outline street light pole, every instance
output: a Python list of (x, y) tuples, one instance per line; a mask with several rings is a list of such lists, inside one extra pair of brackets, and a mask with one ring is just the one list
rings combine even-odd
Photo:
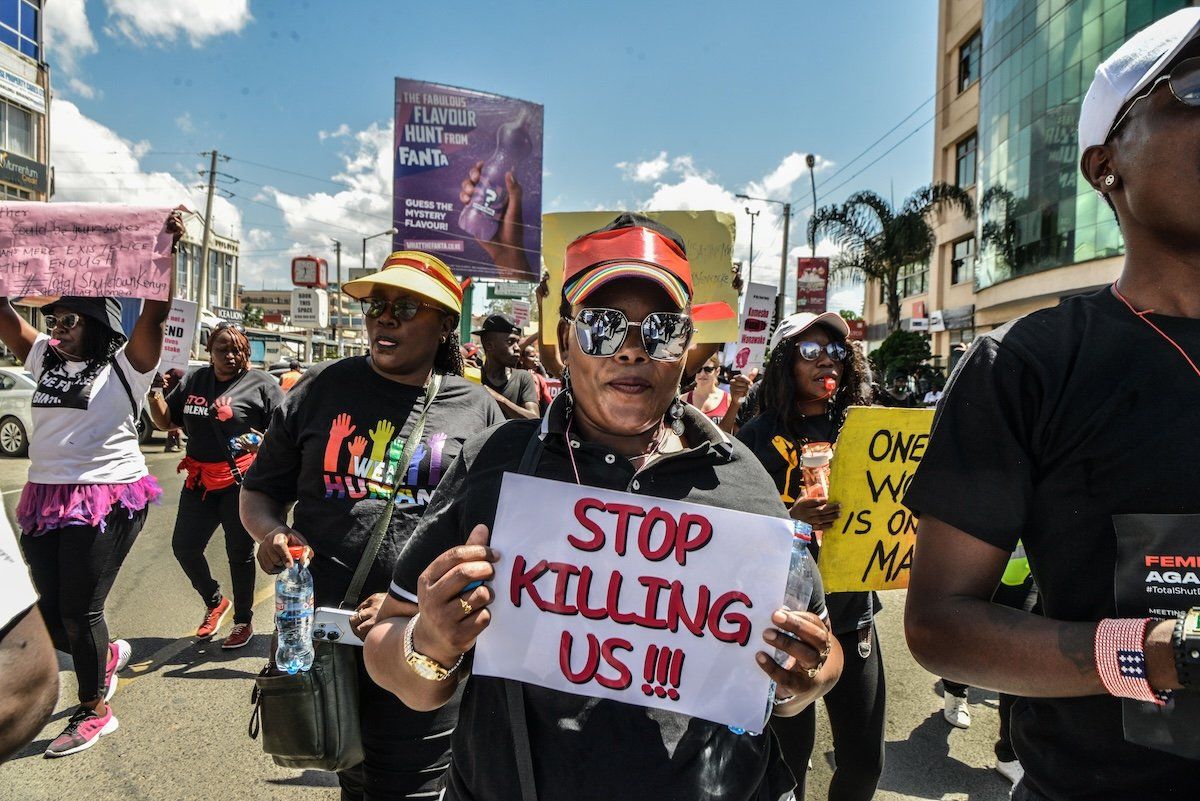
[(367, 242), (372, 239), (382, 236), (389, 235), (393, 235), (397, 233), (397, 229), (394, 227), (385, 231), (362, 238), (362, 267), (365, 273), (366, 267), (366, 252)]
[[(790, 220), (792, 209), (791, 203), (770, 198), (753, 197), (743, 194), (738, 194), (734, 196), (744, 200), (778, 204), (782, 207), (783, 221), (783, 242), (780, 263), (779, 289), (776, 296), (775, 311), (776, 326), (782, 318), (787, 290), (787, 278), (788, 274), (787, 265), (789, 242)], [(753, 232), (753, 217), (752, 219), (752, 236)]]
[(761, 212), (759, 211), (752, 211), (746, 206), (745, 211), (750, 217), (751, 224), (749, 250), (749, 261), (746, 282), (747, 286), (751, 283), (753, 274), (753, 265), (754, 251), (753, 247), (754, 241), (754, 233), (756, 218)]

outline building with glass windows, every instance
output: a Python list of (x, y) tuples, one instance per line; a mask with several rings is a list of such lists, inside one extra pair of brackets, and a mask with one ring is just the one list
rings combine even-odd
[[(208, 300), (200, 306), (210, 309), (221, 307), (232, 309), (239, 308), (238, 293), (239, 241), (231, 237), (222, 236), (214, 230), (210, 234), (210, 242), (206, 291)], [(199, 302), (201, 293), (201, 266), (203, 249), (204, 217), (199, 212), (187, 211), (183, 213), (185, 233), (180, 241), (175, 260), (176, 272), (177, 297)]]
[(50, 95), (50, 73), (43, 59), (42, 38), (42, 0), (0, 0), (0, 200), (48, 200), (51, 190), (49, 159), (48, 107)]
[[(1035, 310), (1057, 304), (1064, 297), (1096, 289), (1116, 279), (1121, 267), (1122, 243), (1113, 213), (1081, 175), (1076, 131), (1080, 104), (1098, 64), (1134, 33), (1154, 21), (1192, 3), (1187, 0), (940, 0), (933, 179), (970, 188), (979, 212), (971, 221), (954, 211), (933, 220), (938, 243), (930, 264), (907, 267), (901, 280), (903, 329), (931, 331), (934, 354), (947, 365), (954, 345)], [(877, 286), (868, 289), (865, 316), (869, 324), (868, 338), (876, 342), (886, 336), (886, 312)]]

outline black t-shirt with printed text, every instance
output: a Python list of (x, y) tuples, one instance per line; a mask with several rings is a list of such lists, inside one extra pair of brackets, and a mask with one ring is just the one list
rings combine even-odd
[[(311, 566), (317, 605), (340, 605), (373, 528), (384, 511), (395, 473), (395, 464), (389, 460), (389, 446), (395, 438), (403, 446), (420, 413), (425, 394), (422, 388), (394, 382), (374, 372), (364, 355), (321, 364), (307, 372), (305, 379), (294, 386), (273, 418), (258, 457), (247, 474), (244, 488), (263, 492), (282, 503), (295, 502), (291, 526), (307, 539), (315, 553)], [(393, 563), (413, 530), (435, 488), (457, 456), (465, 438), (503, 420), (495, 401), (482, 388), (458, 376), (444, 376), (439, 392), (429, 410), (421, 440), (414, 453), (402, 456), (404, 466), (392, 521), (359, 598), (387, 590)]]
[[(771, 732), (756, 736), (734, 733), (726, 726), (671, 712), (581, 696), (521, 682), (539, 798), (580, 800), (651, 799), (658, 801), (778, 801), (794, 784)], [(787, 516), (767, 475), (743, 445), (729, 439), (695, 408), (685, 407), (683, 420), (689, 451), (664, 457), (636, 475), (630, 462), (598, 444), (575, 440), (573, 462), (565, 442), (562, 396), (551, 404), (544, 421), (512, 421), (471, 439), (440, 485), (424, 518), (397, 562), (391, 590), (395, 597), (414, 600), (418, 575), (441, 553), (464, 542), (475, 524), (494, 524), (503, 474), (518, 471), (527, 444), (544, 423), (545, 446), (534, 475), (573, 483), (576, 469), (586, 485), (782, 517)], [(472, 674), (465, 683), (446, 795), (447, 801), (512, 801), (521, 797), (503, 680)], [(818, 570), (813, 569), (814, 587), (809, 611), (824, 617), (824, 596)]]
[(276, 381), (268, 374), (259, 370), (248, 370), (228, 381), (217, 381), (211, 365), (193, 369), (167, 394), (166, 401), (172, 424), (183, 428), (187, 437), (186, 454), (197, 461), (226, 463), (230, 455), (229, 440), (252, 431), (265, 432), (275, 410), (283, 403), (284, 395)]
[[(789, 507), (804, 494), (803, 471), (800, 462), (800, 446), (781, 431), (776, 414), (771, 410), (754, 417), (738, 430), (736, 435), (757, 457), (773, 480), (782, 502)], [(828, 592), (826, 598), (832, 629), (835, 634), (846, 634), (872, 626), (873, 614), (883, 609), (877, 596), (874, 592)], [(805, 418), (803, 436), (809, 442), (836, 442), (837, 431), (827, 416)], [(810, 548), (819, 562), (819, 544), (814, 540)]]
[[(997, 548), (1010, 552), (1021, 538), (1041, 594), (1045, 617), (1064, 621), (1096, 621), (1117, 616), (1114, 587), (1118, 545), (1114, 514), (1200, 514), (1196, 461), (1200, 448), (1200, 379), (1176, 349), (1105, 289), (1024, 317), (980, 338), (956, 368), (936, 413), (929, 445), (904, 501), (914, 513), (933, 516)], [(1120, 699), (1100, 695), (1085, 698), (1020, 698), (1012, 714), (1012, 738), (1030, 787), (1055, 801), (1096, 801), (1115, 798), (1194, 799), (1200, 764), (1125, 741)], [(1149, 315), (1149, 319), (1196, 360), (1200, 360), (1200, 320)]]

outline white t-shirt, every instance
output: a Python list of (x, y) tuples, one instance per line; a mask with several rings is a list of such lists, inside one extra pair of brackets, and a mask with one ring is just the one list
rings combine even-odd
[(0, 628), (7, 626), (15, 617), (36, 603), (38, 597), (19, 549), (14, 530), (2, 508), (0, 508)]
[(33, 397), (32, 417), (34, 428), (30, 438), (30, 482), (48, 484), (123, 484), (135, 482), (149, 473), (137, 440), (136, 421), (157, 368), (141, 374), (129, 363), (123, 346), (113, 358), (127, 380), (136, 406), (136, 412), (124, 387), (109, 363), (102, 367), (89, 386), (77, 382), (87, 363), (71, 361), (43, 376), (43, 360), (50, 338), (44, 334), (38, 334), (25, 364), (39, 384)]

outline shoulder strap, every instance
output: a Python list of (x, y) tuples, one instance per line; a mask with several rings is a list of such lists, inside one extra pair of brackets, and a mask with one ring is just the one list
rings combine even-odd
[[(512, 729), (517, 770), (522, 801), (537, 801), (536, 786), (522, 684), (510, 679), (503, 680), (510, 725)], [(544, 444), (540, 436), (540, 431), (536, 429), (527, 444), (518, 471), (521, 475), (535, 475)]]
[(422, 409), (411, 431), (397, 460), (390, 494), (386, 501), (386, 508), (374, 528), (342, 603), (343, 608), (357, 603), (359, 594), (378, 553), (393, 516), (397, 492), (405, 472), (406, 460), (417, 447), (423, 432), (428, 411), (440, 388), (442, 378), (440, 374), (434, 373), (431, 377)]
[(125, 391), (130, 402), (135, 422), (138, 415), (138, 409), (136, 401), (134, 398), (131, 386), (115, 358), (110, 359), (110, 365), (113, 373), (117, 376)]

